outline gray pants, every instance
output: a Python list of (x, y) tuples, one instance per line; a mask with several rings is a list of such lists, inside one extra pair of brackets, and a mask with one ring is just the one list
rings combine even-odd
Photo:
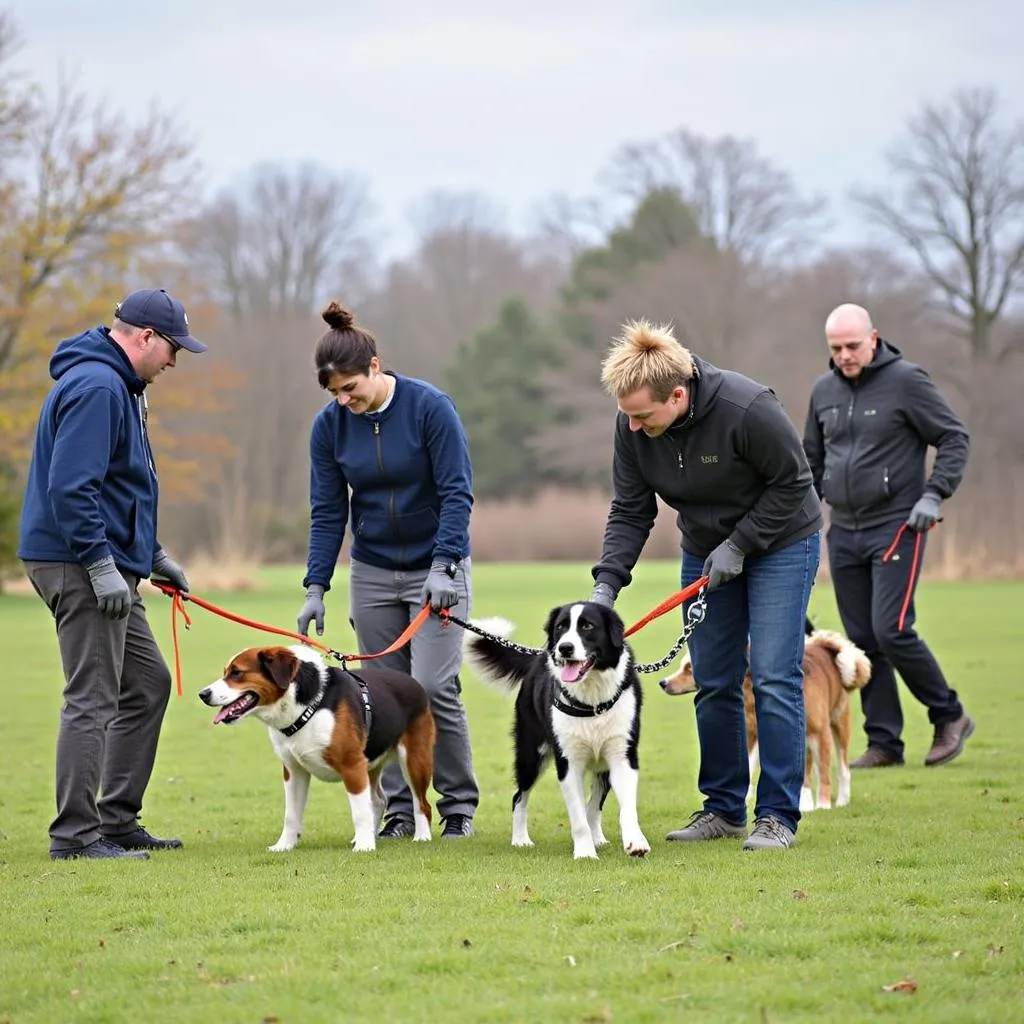
[(153, 769), (161, 726), (171, 690), (171, 675), (152, 634), (134, 576), (124, 575), (134, 595), (129, 617), (115, 622), (102, 616), (86, 572), (76, 563), (26, 562), (30, 582), (54, 616), (66, 683), (56, 752), (56, 791), (57, 815), (50, 827), (50, 849), (61, 850), (87, 845), (103, 835), (118, 836), (136, 829), (144, 795)]
[[(462, 629), (453, 625), (443, 629), (439, 618), (433, 613), (405, 647), (385, 657), (365, 664), (381, 664), (413, 675), (429, 693), (436, 729), (433, 787), (438, 793), (437, 812), (443, 818), (455, 813), (473, 816), (479, 801), (479, 789), (473, 770), (466, 712), (461, 700)], [(383, 569), (353, 561), (350, 567), (350, 618), (361, 653), (374, 653), (390, 645), (409, 624), (422, 607), (421, 594), (428, 570), (398, 571)], [(413, 820), (412, 798), (398, 765), (393, 763), (382, 774), (382, 785), (389, 802), (385, 813)], [(455, 583), (461, 598), (452, 611), (461, 618), (467, 617), (471, 603), (471, 566), (469, 558), (461, 564)]]

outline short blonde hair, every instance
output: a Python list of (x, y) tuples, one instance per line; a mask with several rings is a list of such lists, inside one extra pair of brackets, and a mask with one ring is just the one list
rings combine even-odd
[(649, 389), (654, 401), (666, 402), (675, 388), (688, 383), (694, 377), (694, 362), (690, 351), (677, 341), (670, 325), (655, 325), (644, 319), (627, 321), (619, 334), (613, 341), (602, 365), (601, 379), (605, 388), (613, 397), (621, 398), (645, 387)]

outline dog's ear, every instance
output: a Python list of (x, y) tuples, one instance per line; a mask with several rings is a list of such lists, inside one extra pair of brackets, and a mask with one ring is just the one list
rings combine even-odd
[(809, 636), (813, 634), (815, 630), (815, 626), (810, 617), (805, 615), (805, 636)]
[(563, 606), (556, 606), (550, 611), (545, 624), (544, 629), (549, 645), (554, 639), (553, 634), (556, 621), (558, 616), (562, 610)]
[(261, 650), (258, 655), (259, 664), (263, 673), (275, 683), (281, 690), (286, 690), (294, 678), (299, 660), (294, 653), (285, 647), (273, 647)]
[(621, 650), (625, 645), (626, 640), (625, 635), (625, 627), (622, 619), (619, 614), (612, 609), (602, 606), (602, 613), (605, 619), (607, 632), (612, 646), (617, 650)]

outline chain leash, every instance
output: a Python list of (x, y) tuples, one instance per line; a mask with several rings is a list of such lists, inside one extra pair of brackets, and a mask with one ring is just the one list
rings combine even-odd
[[(635, 665), (637, 673), (645, 674), (660, 671), (672, 663), (688, 642), (695, 628), (704, 620), (706, 613), (706, 592), (703, 588), (688, 609), (684, 629), (665, 657), (655, 662)], [(474, 624), (461, 619), (446, 611), (441, 614), (445, 622), (454, 624), (511, 650), (528, 655), (544, 655), (548, 652), (542, 647), (533, 647), (520, 644), (506, 638), (490, 633)]]

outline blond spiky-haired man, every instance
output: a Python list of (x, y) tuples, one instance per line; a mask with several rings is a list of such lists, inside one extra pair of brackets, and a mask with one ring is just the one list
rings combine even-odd
[[(696, 713), (700, 750), (699, 787), (705, 799), (703, 808), (667, 839), (688, 841), (745, 836), (744, 850), (781, 849), (791, 846), (801, 814), (799, 804), (804, 767), (803, 651), (805, 616), (819, 561), (821, 509), (799, 435), (772, 390), (736, 372), (720, 369), (692, 354), (676, 340), (670, 327), (629, 321), (612, 344), (602, 367), (602, 383), (618, 403), (613, 456), (613, 495), (600, 561), (593, 567), (593, 600), (611, 605), (630, 577), (656, 518), (658, 497), (677, 511), (683, 550), (681, 581), (685, 587), (707, 574), (707, 616), (692, 635), (689, 647), (697, 686)], [(749, 778), (742, 690), (748, 640), (758, 722), (761, 763), (753, 831), (747, 837), (746, 798)]]

